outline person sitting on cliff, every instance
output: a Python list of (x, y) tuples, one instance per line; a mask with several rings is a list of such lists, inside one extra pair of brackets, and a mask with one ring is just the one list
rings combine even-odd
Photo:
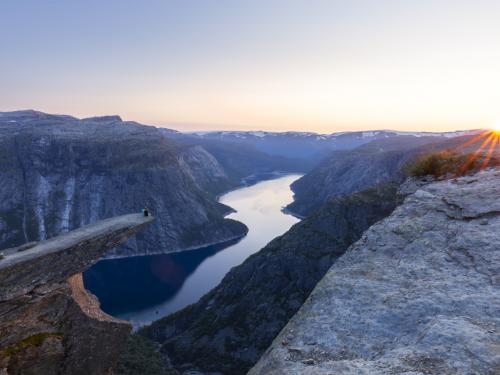
[(150, 215), (149, 211), (147, 207), (146, 207), (142, 210), (143, 212), (144, 217), (148, 217)]

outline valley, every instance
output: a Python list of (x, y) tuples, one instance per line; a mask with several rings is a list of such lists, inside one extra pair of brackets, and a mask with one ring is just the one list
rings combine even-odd
[[(79, 302), (86, 288), (99, 299), (103, 312), (92, 302), (92, 310), (119, 320), (124, 332), (136, 328), (122, 351), (98, 366), (116, 366), (116, 374), (244, 374), (250, 370), (260, 374), (288, 372), (282, 362), (291, 360), (303, 372), (321, 370), (313, 366), (325, 361), (318, 351), (296, 345), (286, 352), (280, 349), (296, 336), (278, 336), (287, 325), (294, 324), (292, 330), (314, 329), (314, 337), (298, 338), (313, 343), (322, 338), (315, 323), (299, 316), (320, 312), (323, 301), (307, 311), (308, 296), (322, 293), (322, 284), (333, 277), (330, 271), (352, 256), (352, 249), (363, 247), (364, 234), (371, 229), (380, 246), (391, 238), (386, 230), (380, 239), (373, 229), (383, 220), (405, 212), (401, 220), (411, 222), (411, 212), (402, 208), (411, 197), (418, 203), (427, 185), (437, 181), (456, 181), (456, 177), (498, 167), (499, 159), (493, 152), (499, 143), (493, 132), (412, 133), (384, 131), (342, 133), (329, 135), (309, 133), (235, 132), (183, 133), (123, 120), (117, 116), (78, 118), (32, 111), (0, 112), (0, 245), (8, 256), (89, 224), (148, 208), (155, 220), (130, 239), (86, 263), (84, 276), (78, 278), (74, 296)], [(434, 371), (435, 363), (448, 360), (444, 353), (429, 363), (416, 357), (403, 364), (410, 370)], [(444, 196), (463, 195), (466, 183), (452, 183)], [(65, 344), (58, 332), (43, 332), (45, 338)], [(498, 174), (490, 174), (488, 187), (494, 187)], [(460, 363), (467, 368), (477, 368), (476, 361)], [(36, 287), (43, 303), (43, 281)], [(4, 366), (15, 366), (4, 352)], [(51, 327), (65, 326), (56, 316)], [(38, 354), (37, 363), (48, 353), (44, 349)], [(63, 289), (54, 284), (51, 291), (68, 290), (65, 283)], [(282, 354), (269, 356), (268, 347)], [(17, 301), (5, 301), (3, 307), (7, 308)], [(415, 235), (405, 227), (402, 235)], [(482, 237), (477, 232), (473, 237), (480, 243)], [(45, 327), (36, 323), (32, 330)], [(22, 351), (18, 360), (24, 365)], [(488, 218), (497, 216), (488, 210)], [(59, 282), (76, 283), (63, 278)], [(57, 353), (67, 351), (63, 345)], [(23, 339), (13, 346), (24, 345)], [(324, 350), (336, 351), (327, 345)], [(449, 216), (440, 219), (444, 224)]]
[(340, 1), (122, 1), (22, 1), (1, 1), (0, 120), (0, 375), (500, 375), (500, 1)]
[(195, 302), (219, 283), (230, 269), (238, 265), (274, 238), (284, 233), (298, 220), (292, 216), (284, 214), (281, 209), (293, 200), (290, 184), (301, 175), (288, 175), (261, 182), (251, 186), (234, 190), (222, 196), (218, 201), (236, 210), (227, 217), (243, 223), (248, 227), (248, 233), (244, 238), (222, 244), (210, 246), (198, 249), (167, 254), (102, 260), (84, 274), (85, 287), (98, 297), (104, 311), (116, 317), (130, 321), (136, 328), (150, 323)]

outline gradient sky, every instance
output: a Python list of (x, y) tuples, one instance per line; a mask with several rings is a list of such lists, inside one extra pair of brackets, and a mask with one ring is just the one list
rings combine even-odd
[(489, 127), (500, 122), (500, 0), (422, 0), (414, 1), (364, 0), (197, 0), (104, 0), (2, 0), (0, 6), (0, 110), (32, 109), (79, 116), (118, 114), (126, 119), (184, 130), (205, 129), (235, 129), (296, 130), (326, 132), (382, 128), (406, 130), (446, 130)]

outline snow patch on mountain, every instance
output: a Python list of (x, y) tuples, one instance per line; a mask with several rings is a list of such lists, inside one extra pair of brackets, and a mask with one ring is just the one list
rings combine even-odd
[(441, 132), (413, 132), (386, 130), (376, 130), (374, 131), (367, 131), (339, 132), (328, 134), (323, 134), (311, 132), (279, 132), (257, 131), (204, 131), (188, 132), (186, 134), (203, 138), (236, 138), (240, 139), (257, 138), (262, 139), (268, 137), (287, 137), (308, 138), (320, 141), (325, 141), (348, 136), (358, 137), (363, 139), (368, 138), (382, 137), (386, 138), (394, 136), (432, 137), (439, 137), (450, 138), (476, 134), (485, 130), (472, 130)]

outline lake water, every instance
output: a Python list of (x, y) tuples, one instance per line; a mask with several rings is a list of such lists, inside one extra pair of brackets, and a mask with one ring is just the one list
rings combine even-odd
[(287, 231), (298, 219), (280, 210), (294, 199), (289, 185), (301, 175), (288, 175), (271, 180), (263, 181), (251, 186), (232, 191), (222, 196), (219, 201), (237, 210), (227, 217), (246, 223), (250, 231), (243, 239), (216, 246), (210, 246), (200, 249), (168, 254), (102, 260), (84, 274), (85, 287), (99, 298), (103, 310), (111, 315), (130, 321), (135, 327), (142, 326), (178, 310), (196, 301), (207, 292), (217, 285), (231, 268), (240, 264), (249, 256), (262, 248), (271, 240)]

